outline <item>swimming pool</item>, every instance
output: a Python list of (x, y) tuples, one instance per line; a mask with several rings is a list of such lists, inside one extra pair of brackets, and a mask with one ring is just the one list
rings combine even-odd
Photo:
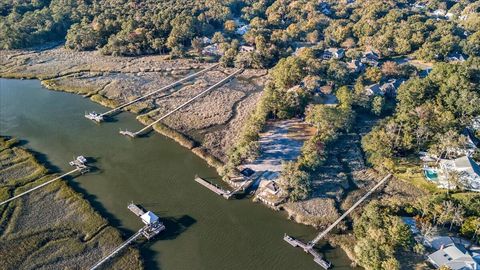
[(435, 170), (428, 168), (429, 169), (424, 169), (424, 173), (426, 178), (431, 181), (435, 181), (438, 180), (438, 174)]

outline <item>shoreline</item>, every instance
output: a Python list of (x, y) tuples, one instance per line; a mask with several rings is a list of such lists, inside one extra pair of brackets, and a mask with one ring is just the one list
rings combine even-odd
[[(66, 76), (62, 76), (62, 81), (66, 84), (60, 85), (55, 83), (55, 78), (40, 75), (33, 73), (9, 73), (5, 77), (5, 73), (0, 70), (0, 77), (12, 79), (26, 78), (31, 79), (38, 79), (45, 88), (49, 90), (66, 92), (76, 94), (88, 98), (92, 101), (108, 108), (112, 108), (123, 102), (110, 98), (100, 93), (109, 83), (102, 83), (101, 85), (91, 86), (86, 91), (83, 87), (76, 88), (72, 85), (75, 77), (71, 77), (73, 73), (81, 76), (86, 70), (74, 72)], [(223, 167), (224, 162), (211, 152), (209, 148), (204, 146), (201, 142), (193, 138), (181, 130), (173, 128), (166, 123), (159, 123), (153, 126), (154, 131), (173, 140), (207, 162), (208, 165), (218, 170)], [(142, 100), (136, 107), (132, 109), (133, 106), (128, 106), (125, 110), (135, 114), (137, 121), (145, 125), (149, 124), (153, 121), (150, 113), (138, 114), (147, 108), (152, 108)], [(297, 223), (318, 228), (320, 227), (314, 222), (305, 222), (310, 218), (303, 216), (301, 212), (296, 213), (294, 210), (288, 210), (284, 208), (285, 218)], [(254, 72), (252, 77), (245, 79), (248, 81), (255, 80), (257, 76), (263, 77)], [(97, 73), (93, 78), (101, 78), (106, 71)], [(185, 69), (178, 69), (181, 71), (187, 70)], [(92, 75), (89, 69), (88, 74)]]
[[(67, 179), (58, 180), (33, 193), (17, 199), (10, 203), (0, 206), (1, 215), (0, 220), (0, 260), (5, 263), (5, 267), (12, 268), (22, 265), (28, 268), (44, 267), (49, 268), (77, 268), (76, 261), (80, 260), (87, 265), (92, 265), (111, 250), (113, 246), (120, 244), (125, 240), (118, 229), (110, 225), (108, 221), (79, 193), (70, 186)], [(48, 169), (49, 164), (40, 163), (34, 152), (18, 145), (18, 140), (7, 137), (0, 137), (0, 177), (4, 180), (0, 188), (0, 198), (3, 200), (15, 194), (45, 182), (57, 174)], [(137, 248), (128, 247), (122, 256), (117, 257), (108, 262), (109, 267), (117, 269), (143, 269), (143, 261)], [(49, 249), (56, 248), (66, 254), (60, 254), (55, 252), (49, 253)], [(38, 219), (34, 216), (50, 217)]]

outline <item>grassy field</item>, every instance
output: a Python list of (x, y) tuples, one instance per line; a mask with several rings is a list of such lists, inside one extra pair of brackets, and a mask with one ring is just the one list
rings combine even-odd
[[(119, 232), (114, 228), (108, 225), (107, 221), (98, 214), (81, 195), (72, 190), (64, 180), (60, 180), (0, 207), (0, 255), (1, 269), (81, 269), (88, 268), (123, 241)], [(15, 146), (15, 140), (11, 140), (0, 137), (0, 197), (1, 201), (56, 177), (47, 171), (30, 153), (23, 149)], [(141, 269), (143, 265), (138, 250), (130, 247), (124, 251), (104, 266), (104, 269)]]

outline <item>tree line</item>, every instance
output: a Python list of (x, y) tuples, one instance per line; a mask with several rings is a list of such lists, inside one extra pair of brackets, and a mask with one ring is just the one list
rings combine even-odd
[[(205, 36), (211, 37), (222, 35), (217, 41), (223, 44), (224, 61), (232, 66), (235, 61), (257, 68), (273, 67), (278, 60), (291, 54), (296, 48), (305, 46), (342, 47), (349, 50), (349, 57), (357, 55), (367, 47), (374, 47), (382, 56), (389, 57), (411, 54), (422, 60), (444, 60), (450, 53), (459, 52), (472, 56), (480, 56), (480, 48), (477, 41), (480, 35), (479, 2), (467, 0), (453, 2), (429, 1), (426, 10), (413, 11), (409, 1), (375, 1), (359, 0), (349, 4), (345, 1), (283, 0), (265, 0), (261, 1), (243, 0), (212, 0), (192, 1), (182, 0), (152, 1), (129, 0), (85, 1), (59, 0), (39, 0), (35, 1), (1, 1), (0, 6), (0, 48), (7, 49), (30, 47), (48, 42), (65, 40), (65, 47), (77, 50), (90, 50), (99, 49), (103, 54), (126, 55), (136, 55), (158, 53), (170, 53), (174, 56), (184, 56), (188, 50), (202, 46), (198, 38)], [(430, 12), (439, 8), (455, 13), (455, 17), (450, 20), (433, 18)], [(254, 46), (256, 51), (238, 53), (238, 45), (244, 43)], [(244, 36), (234, 33), (242, 24), (248, 25), (249, 29)]]

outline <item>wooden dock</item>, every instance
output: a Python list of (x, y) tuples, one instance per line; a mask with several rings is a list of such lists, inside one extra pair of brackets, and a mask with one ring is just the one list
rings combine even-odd
[(285, 234), (283, 239), (288, 243), (294, 247), (298, 247), (303, 249), (305, 252), (310, 254), (314, 257), (314, 261), (318, 264), (323, 268), (325, 269), (329, 269), (331, 267), (331, 263), (324, 259), (323, 256), (314, 249), (308, 244), (304, 243), (301, 241)]
[[(90, 169), (86, 164), (86, 159), (82, 156), (78, 156), (77, 159), (70, 162), (70, 165), (76, 167), (76, 168), (68, 172), (48, 181), (21, 193), (10, 198), (4, 201), (0, 202), (0, 206), (5, 204), (32, 192), (58, 180), (63, 178), (76, 172), (78, 172), (82, 174), (82, 175), (90, 170)], [(81, 157), (82, 161), (77, 160)]]
[(234, 79), (235, 76), (242, 72), (245, 69), (239, 69), (234, 72), (203, 91), (185, 102), (177, 107), (171, 110), (156, 120), (136, 132), (124, 131), (119, 132), (122, 135), (129, 136), (133, 138), (137, 137), (145, 132), (149, 131), (154, 125), (158, 123), (172, 114), (188, 105), (207, 93)]
[(142, 235), (145, 228), (141, 228), (140, 230), (129, 238), (123, 243), (110, 253), (110, 254), (103, 258), (93, 266), (89, 269), (93, 270), (98, 268), (107, 261), (113, 257), (117, 254), (132, 242)]
[[(150, 211), (146, 212), (140, 207), (133, 203), (130, 203), (127, 207), (129, 210), (142, 219), (142, 220), (146, 225), (120, 245), (112, 251), (106, 256), (104, 257), (93, 266), (89, 269), (93, 270), (98, 268), (116, 255), (131, 243), (137, 239), (142, 235), (149, 240), (154, 237), (161, 232), (166, 229), (165, 225)], [(155, 220), (151, 220), (145, 221), (142, 216), (146, 215), (144, 214), (150, 215), (155, 217)]]
[(139, 217), (143, 215), (144, 213), (145, 215), (145, 211), (135, 204), (133, 203), (131, 203), (126, 207), (137, 216)]
[(94, 121), (98, 123), (103, 122), (105, 117), (106, 116), (110, 115), (119, 111), (122, 109), (156, 94), (160, 92), (165, 91), (171, 89), (199, 76), (200, 75), (218, 66), (220, 64), (216, 63), (206, 68), (172, 83), (144, 95), (133, 100), (120, 105), (106, 112), (99, 114), (93, 112), (84, 114), (86, 118)]
[(233, 195), (231, 191), (225, 190), (214, 184), (198, 176), (195, 176), (194, 180), (201, 185), (206, 187), (210, 190), (219, 195), (227, 199), (228, 199)]
[(314, 257), (314, 261), (323, 267), (323, 268), (327, 269), (332, 265), (323, 259), (319, 253), (314, 250), (314, 246), (333, 229), (334, 229), (336, 225), (340, 222), (357, 207), (364, 201), (377, 189), (381, 186), (392, 177), (392, 174), (388, 174), (355, 203), (344, 213), (334, 222), (326, 229), (318, 234), (313, 240), (307, 243), (304, 243), (285, 234), (283, 239), (291, 245), (295, 247), (301, 247), (305, 252), (309, 253)]

